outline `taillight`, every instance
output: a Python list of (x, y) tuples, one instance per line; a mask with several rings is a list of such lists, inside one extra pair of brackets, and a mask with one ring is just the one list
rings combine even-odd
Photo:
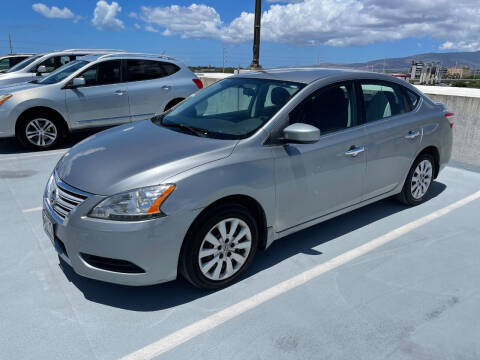
[(454, 124), (453, 120), (455, 119), (455, 114), (451, 112), (445, 112), (444, 115), (447, 119), (449, 121), (450, 127), (451, 128), (453, 128)]
[(199, 89), (202, 89), (203, 88), (203, 84), (201, 80), (197, 78), (191, 80), (196, 84)]

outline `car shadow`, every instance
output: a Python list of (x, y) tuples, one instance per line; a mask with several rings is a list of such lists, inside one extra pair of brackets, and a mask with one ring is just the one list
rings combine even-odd
[[(323, 254), (313, 248), (341, 236), (361, 228), (376, 221), (407, 209), (408, 207), (392, 199), (385, 199), (324, 222), (278, 240), (266, 251), (257, 252), (255, 260), (251, 266), (241, 278), (243, 280), (261, 271), (269, 268), (299, 253), (319, 256)], [(91, 301), (110, 306), (135, 311), (154, 311), (171, 308), (211, 294), (215, 292), (198, 289), (181, 279), (163, 284), (141, 287), (134, 287), (112, 284), (90, 279), (77, 275), (70, 266), (60, 260), (60, 266), (68, 279), (84, 294), (85, 298)], [(447, 186), (442, 183), (435, 181), (432, 185), (428, 200), (437, 196), (445, 190)]]
[[(58, 146), (51, 150), (58, 150), (67, 149), (73, 146), (79, 142), (90, 136), (106, 129), (108, 129), (104, 127), (100, 128), (80, 130), (75, 131)], [(24, 147), (14, 138), (5, 138), (0, 140), (0, 155), (15, 154), (23, 154), (32, 153), (32, 150), (28, 149)]]

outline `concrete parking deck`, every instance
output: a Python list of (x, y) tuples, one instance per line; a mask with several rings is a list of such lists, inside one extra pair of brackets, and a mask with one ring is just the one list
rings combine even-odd
[[(448, 166), (434, 184), (431, 199), (418, 207), (408, 208), (392, 200), (381, 201), (280, 240), (267, 251), (258, 253), (252, 267), (239, 283), (217, 292), (207, 292), (196, 289), (181, 280), (161, 285), (139, 288), (124, 287), (81, 278), (60, 262), (42, 228), (40, 207), (43, 188), (52, 169), (65, 150), (37, 153), (22, 152), (13, 141), (0, 144), (0, 359), (118, 359), (153, 344), (173, 333), (246, 299), (255, 299), (255, 295), (280, 283), (427, 215), (434, 213), (480, 190), (480, 173)], [(333, 269), (224, 322), (161, 355), (159, 359), (367, 359), (480, 359), (480, 256), (480, 200), (475, 200), (394, 239), (387, 244)]]

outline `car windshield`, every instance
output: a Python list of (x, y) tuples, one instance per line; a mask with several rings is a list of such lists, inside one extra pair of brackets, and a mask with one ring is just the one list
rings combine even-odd
[(7, 72), (9, 73), (14, 72), (20, 70), (24, 68), (39, 58), (43, 56), (44, 55), (35, 55), (37, 56), (32, 56), (20, 62), (14, 66), (10, 68)]
[(63, 80), (69, 76), (89, 63), (88, 61), (82, 60), (75, 60), (59, 68), (44, 78), (38, 81), (38, 84), (52, 84), (57, 83)]
[(305, 86), (304, 84), (266, 79), (242, 78), (231, 78), (218, 82), (194, 95), (168, 113), (153, 119), (157, 123), (181, 131), (185, 131), (195, 135), (223, 139), (240, 139), (248, 137), (254, 133), (271, 118), (300, 90)]

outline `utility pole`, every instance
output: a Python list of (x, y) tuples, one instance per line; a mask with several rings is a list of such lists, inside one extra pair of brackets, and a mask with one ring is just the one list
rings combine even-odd
[(260, 50), (260, 42), (261, 20), (261, 0), (255, 0), (255, 9), (254, 32), (253, 55), (253, 59), (249, 69), (261, 69), (261, 66), (259, 62)]
[(13, 54), (13, 50), (11, 38), (10, 34), (10, 32), (8, 36), (9, 38), (10, 53), (11, 54)]

